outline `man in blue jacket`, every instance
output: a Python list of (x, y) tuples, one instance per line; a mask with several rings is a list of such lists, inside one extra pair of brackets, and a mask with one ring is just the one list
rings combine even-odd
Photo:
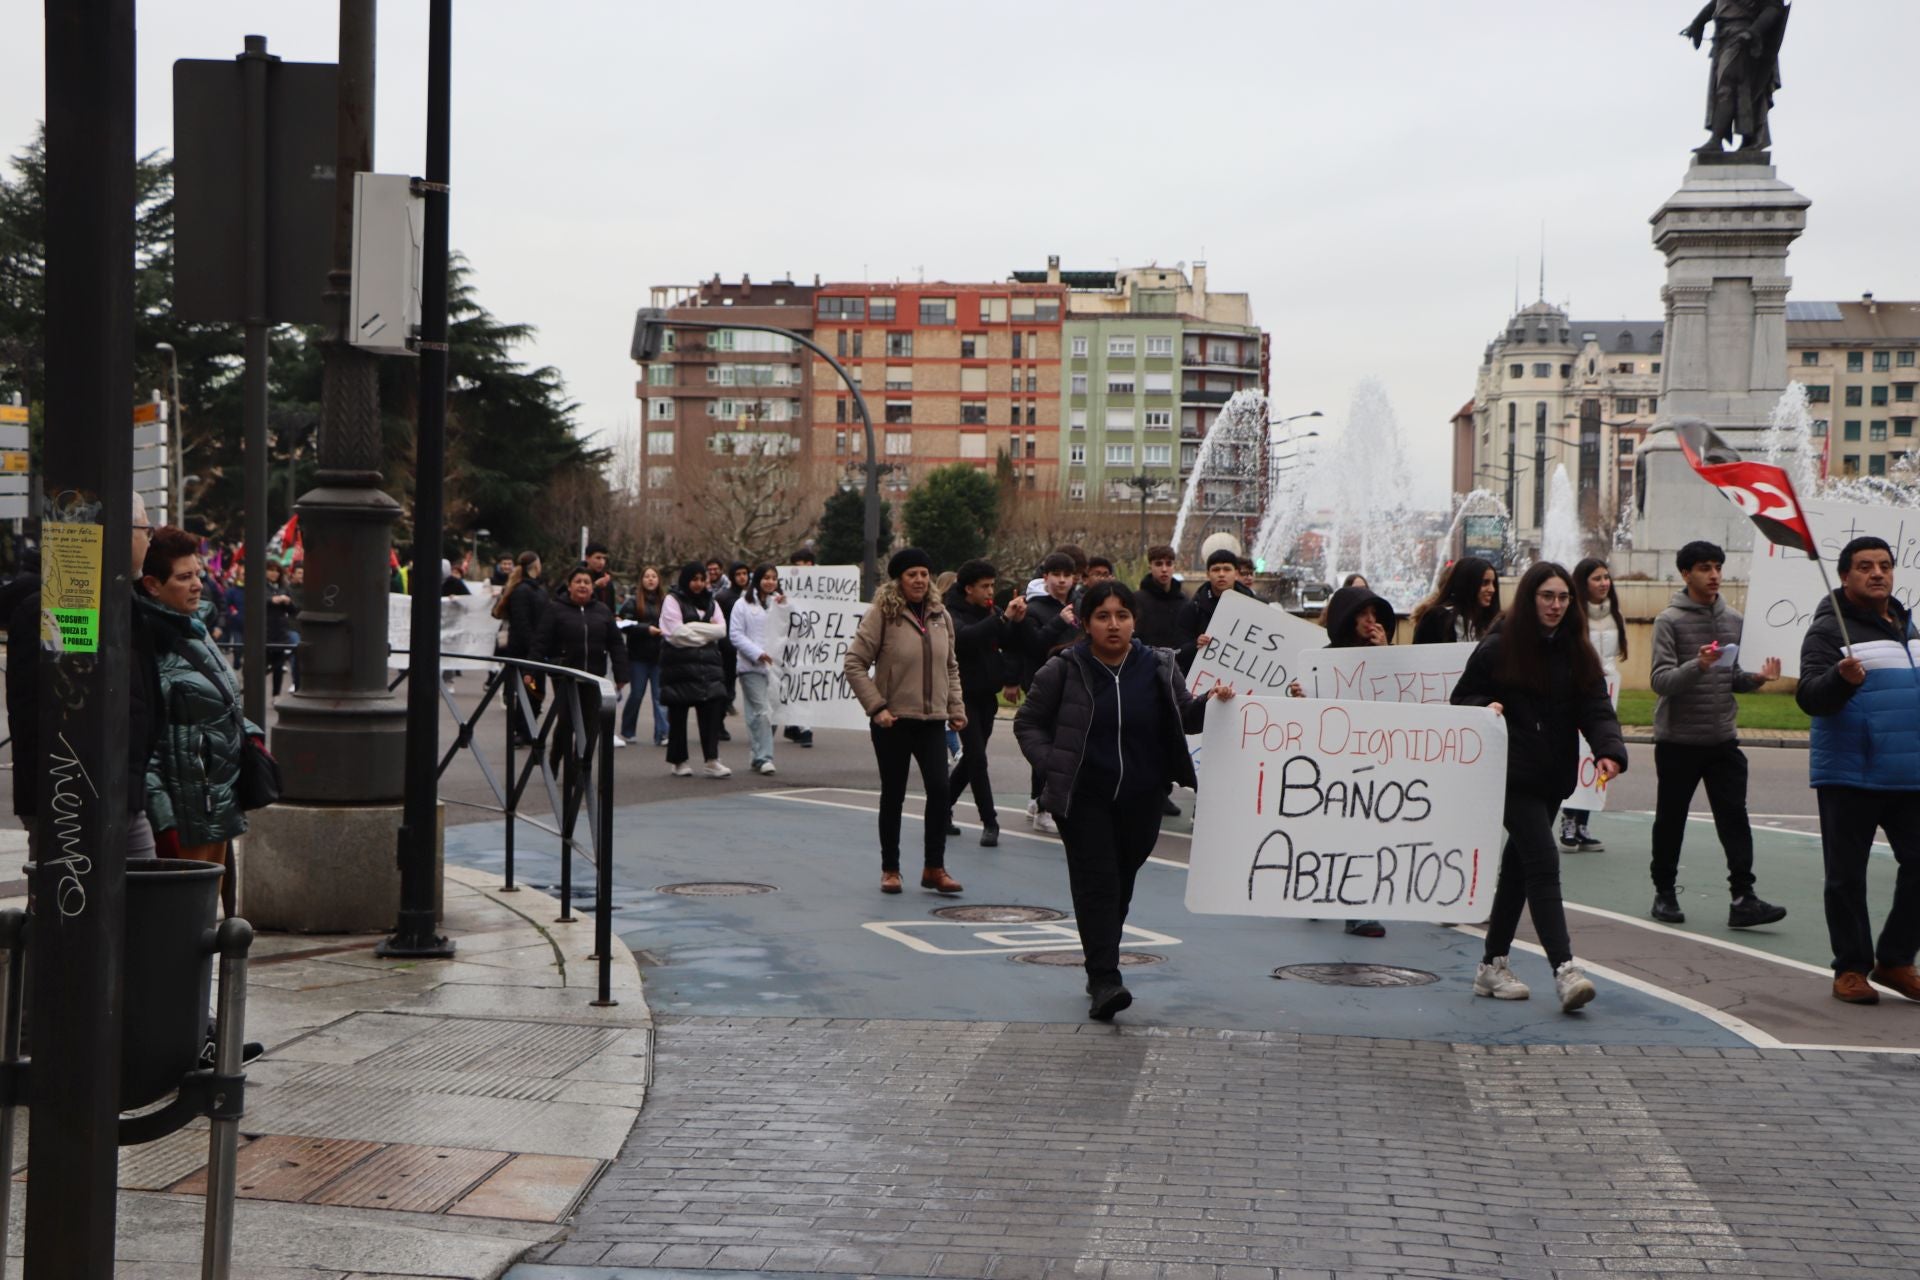
[[(1833, 996), (1849, 1003), (1877, 1004), (1876, 984), (1920, 1002), (1920, 975), (1913, 964), (1920, 947), (1920, 656), (1920, 639), (1907, 608), (1893, 598), (1894, 562), (1888, 542), (1871, 536), (1852, 539), (1837, 557), (1842, 589), (1820, 600), (1802, 647), (1797, 704), (1813, 718), (1809, 777), (1817, 793), (1825, 869), (1825, 909), (1834, 957)], [(1866, 873), (1875, 830), (1884, 830), (1899, 865), (1892, 907), (1876, 945), (1867, 906)]]

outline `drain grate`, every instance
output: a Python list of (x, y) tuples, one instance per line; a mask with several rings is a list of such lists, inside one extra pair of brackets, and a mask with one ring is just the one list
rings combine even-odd
[(1439, 981), (1438, 974), (1413, 968), (1365, 963), (1314, 963), (1284, 966), (1274, 970), (1272, 976), (1277, 979), (1304, 981), (1328, 985), (1377, 988), (1425, 986)]
[(771, 893), (777, 891), (776, 885), (749, 882), (686, 882), (659, 886), (655, 892), (681, 896), (705, 897), (710, 896), (734, 896)]
[[(1082, 967), (1085, 962), (1083, 953), (1078, 950), (1058, 950), (1054, 951), (1033, 951), (1014, 954), (1011, 958), (1018, 963), (1060, 967)], [(1126, 950), (1119, 954), (1119, 963), (1122, 968), (1142, 966), (1163, 963), (1167, 957), (1150, 952)]]
[(965, 905), (933, 909), (930, 913), (935, 917), (947, 920), (980, 923), (1033, 923), (1057, 921), (1067, 918), (1064, 912), (1049, 908), (1017, 905)]

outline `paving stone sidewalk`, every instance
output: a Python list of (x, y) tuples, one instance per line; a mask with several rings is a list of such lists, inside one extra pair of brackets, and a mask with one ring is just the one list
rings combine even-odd
[(1295, 1280), (1306, 1277), (1724, 1275), (1841, 1278), (1920, 1276), (1920, 1228), (1910, 1190), (1920, 1165), (1913, 1057), (1785, 1050), (1470, 1046), (1277, 1033), (1030, 1024), (672, 1017), (661, 1019), (658, 1080), (642, 1120), (563, 1242), (537, 1249), (511, 1280), (668, 1276), (686, 1270), (1040, 1280)]
[[(593, 1008), (592, 917), (556, 925), (557, 902), (539, 892), (499, 893), (495, 876), (448, 866), (444, 926), (458, 948), (451, 961), (388, 961), (372, 954), (379, 937), (261, 935), (250, 968), (247, 1038), (265, 1042), (270, 1052), (251, 1066), (239, 1167), (234, 1275), (249, 1280), (403, 1280), (493, 1280), (529, 1247), (557, 1236), (558, 1225), (620, 1150), (639, 1112), (651, 1073), (652, 1024), (632, 954), (616, 944), (612, 1008)], [(200, 1126), (122, 1154), (117, 1275), (138, 1280), (189, 1280), (198, 1276), (208, 1134)], [(17, 1197), (8, 1252), (21, 1253), (21, 1206)], [(15, 1155), (31, 1195), (31, 1142)]]

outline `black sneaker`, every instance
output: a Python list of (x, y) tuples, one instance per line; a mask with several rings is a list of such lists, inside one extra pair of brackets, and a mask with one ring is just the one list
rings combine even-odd
[(787, 741), (798, 743), (800, 739), (800, 731), (797, 726), (789, 725), (783, 728), (783, 736)]
[(1686, 918), (1677, 901), (1677, 892), (1673, 890), (1661, 891), (1657, 890), (1650, 913), (1653, 919), (1664, 923), (1675, 924), (1683, 924)]
[(1170, 795), (1163, 800), (1162, 811), (1163, 816), (1176, 817), (1181, 815), (1181, 811), (1178, 805)]
[(1744, 897), (1730, 905), (1728, 923), (1731, 928), (1747, 928), (1777, 923), (1786, 917), (1788, 909), (1766, 902), (1750, 890)]
[(1109, 1021), (1119, 1012), (1129, 1007), (1132, 1002), (1132, 995), (1125, 986), (1117, 981), (1103, 984), (1090, 994), (1089, 1019)]
[(1579, 843), (1575, 821), (1570, 817), (1563, 814), (1560, 825), (1559, 841), (1562, 846), (1568, 848), (1576, 848)]
[(986, 824), (983, 828), (979, 841), (981, 847), (997, 847), (999, 843), (999, 827), (994, 824)]
[(947, 830), (947, 834), (951, 837), (959, 837), (962, 833), (962, 829), (957, 823), (949, 822)]
[(1575, 829), (1576, 845), (1576, 852), (1600, 852), (1604, 850), (1604, 843), (1593, 837), (1587, 826), (1583, 824), (1577, 824)]

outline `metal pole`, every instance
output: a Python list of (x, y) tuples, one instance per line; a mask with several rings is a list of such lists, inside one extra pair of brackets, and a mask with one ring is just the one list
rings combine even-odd
[(267, 297), (268, 215), (266, 193), (268, 154), (267, 88), (269, 63), (279, 59), (267, 53), (265, 36), (248, 35), (242, 56), (245, 100), (244, 143), (244, 230), (246, 240), (243, 405), (245, 523), (244, 532), (248, 580), (244, 599), (243, 700), (246, 717), (263, 728), (267, 720), (265, 652), (267, 607), (264, 569), (268, 536), (267, 495), (268, 340)]
[[(21, 1036), (24, 990), (25, 933), (26, 913), (16, 908), (0, 912), (0, 938), (4, 943), (7, 965), (3, 1005), (0, 1012), (0, 1059), (10, 1071), (21, 1061)], [(0, 1224), (10, 1223), (13, 1192), (14, 1150), (19, 1097), (10, 1095), (0, 1101)], [(0, 1248), (0, 1280), (5, 1280), (7, 1269), (6, 1251)]]
[[(214, 1118), (210, 1124), (203, 1245), (202, 1280), (229, 1280), (234, 1226), (239, 1118)], [(242, 1069), (248, 952), (254, 936), (249, 922), (231, 917), (219, 925), (215, 944), (221, 959), (217, 1001), (215, 1074), (224, 1077), (238, 1076)]]
[(123, 986), (130, 598), (131, 451), (126, 445), (128, 393), (134, 382), (134, 153), (135, 17), (133, 0), (47, 0), (44, 9), (47, 179), (45, 345), (47, 431), (43, 442), (42, 607), (48, 629), (37, 662), (40, 758), (18, 762), (37, 773), (38, 815), (32, 882), (33, 1179), (25, 1216), (25, 1274), (29, 1280), (110, 1280), (114, 1270)]
[(610, 1007), (618, 1004), (611, 996), (612, 910), (614, 773), (612, 740), (615, 727), (614, 702), (603, 697), (599, 709), (595, 770), (597, 774), (595, 825), (596, 867), (595, 907), (595, 959), (597, 963), (597, 997), (590, 1003), (595, 1007)]
[(434, 884), (436, 864), (441, 583), (436, 572), (444, 524), (445, 436), (447, 381), (450, 124), (451, 0), (431, 0), (428, 48), (427, 152), (423, 187), (425, 199), (419, 417), (416, 438), (414, 526), (414, 569), (411, 582), (411, 670), (408, 687), (404, 817), (399, 836), (401, 895), (397, 931), (379, 947), (380, 955), (443, 958), (454, 954), (454, 943), (437, 929)]

